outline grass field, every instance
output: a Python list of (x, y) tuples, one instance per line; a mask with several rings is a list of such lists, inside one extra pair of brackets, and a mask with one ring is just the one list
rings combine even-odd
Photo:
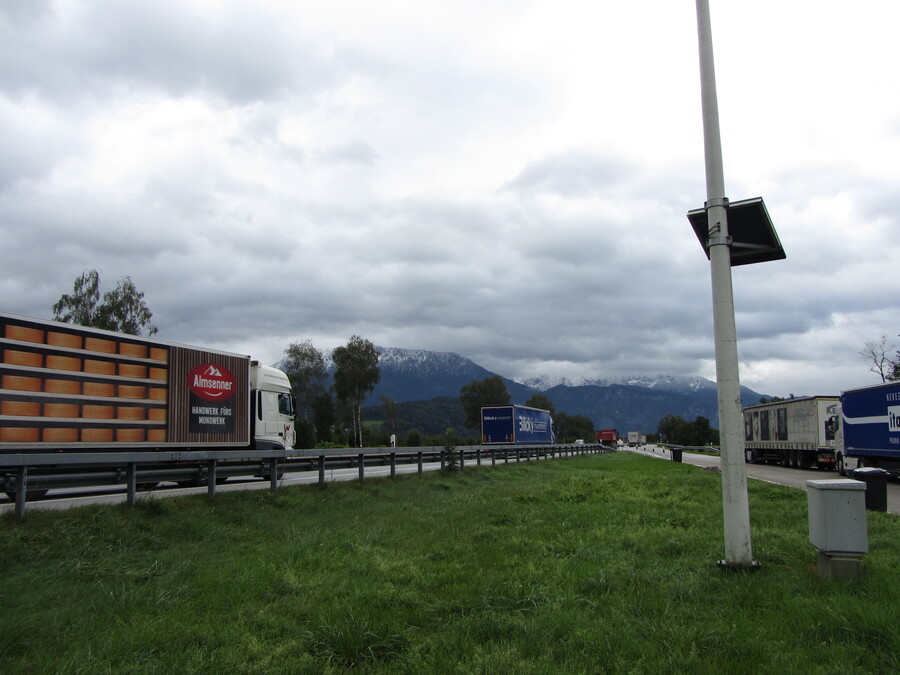
[(137, 506), (87, 507), (65, 512), (31, 510), (24, 524), (7, 515), (0, 519), (0, 600), (0, 673), (312, 673), (344, 671), (406, 673), (900, 673), (900, 519), (886, 513), (868, 513), (869, 547), (860, 584), (821, 580), (816, 573), (816, 553), (808, 542), (806, 496), (802, 491), (749, 481), (754, 557), (763, 564), (758, 572), (728, 572), (714, 565), (723, 555), (720, 476), (691, 466), (620, 453), (355, 483), (143, 501)]

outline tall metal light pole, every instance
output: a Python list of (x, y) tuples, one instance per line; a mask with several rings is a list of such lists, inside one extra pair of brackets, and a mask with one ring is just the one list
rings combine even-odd
[(696, 0), (699, 43), (707, 196), (706, 207), (708, 228), (707, 243), (711, 266), (711, 272), (720, 437), (725, 544), (725, 559), (719, 564), (728, 567), (755, 567), (752, 557), (747, 487), (745, 467), (742, 413), (731, 269), (731, 246), (727, 218), (728, 202), (725, 193), (711, 29), (708, 0)]

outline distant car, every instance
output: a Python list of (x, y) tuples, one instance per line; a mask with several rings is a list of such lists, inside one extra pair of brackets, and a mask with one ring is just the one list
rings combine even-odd
[(576, 445), (584, 445), (584, 440), (582, 439), (578, 439), (574, 441), (575, 446)]

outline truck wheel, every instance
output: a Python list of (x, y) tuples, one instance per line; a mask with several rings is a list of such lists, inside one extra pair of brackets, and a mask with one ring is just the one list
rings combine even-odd
[[(30, 502), (40, 500), (47, 495), (48, 489), (34, 489), (32, 490), (26, 490), (26, 501)], [(4, 492), (10, 500), (15, 501), (17, 492), (14, 490), (8, 490)]]
[(182, 481), (177, 481), (177, 484), (181, 487), (187, 488), (194, 487), (204, 487), (208, 486), (208, 479), (204, 478), (202, 479), (193, 479)]
[[(178, 481), (177, 484), (182, 487), (208, 487), (209, 483), (209, 478), (203, 478), (195, 479), (197, 478), (184, 481)], [(216, 484), (219, 485), (224, 483), (228, 480), (228, 476), (221, 476), (217, 475), (216, 480)]]

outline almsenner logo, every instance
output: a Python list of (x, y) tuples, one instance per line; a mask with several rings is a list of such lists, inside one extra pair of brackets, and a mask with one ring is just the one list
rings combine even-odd
[(190, 389), (194, 394), (205, 400), (212, 401), (222, 401), (231, 398), (235, 392), (235, 378), (226, 368), (209, 363), (197, 365), (188, 373), (187, 382)]

